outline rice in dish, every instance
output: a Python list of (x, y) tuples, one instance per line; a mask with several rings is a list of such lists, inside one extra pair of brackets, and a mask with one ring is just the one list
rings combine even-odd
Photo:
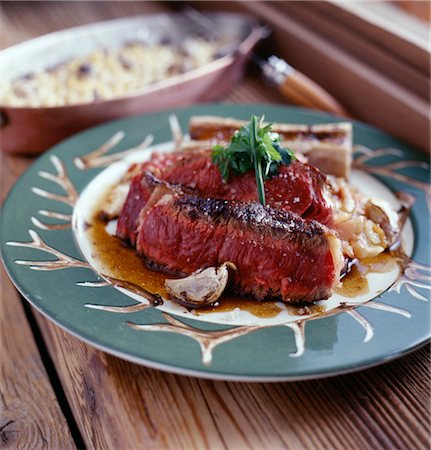
[(166, 41), (151, 45), (140, 42), (128, 43), (117, 49), (105, 49), (101, 48), (86, 56), (63, 62), (38, 73), (30, 73), (5, 85), (2, 90), (0, 103), (5, 106), (18, 107), (42, 107), (70, 105), (110, 99), (126, 95), (173, 76), (184, 73), (204, 65), (216, 59), (222, 47), (222, 41), (210, 40), (196, 36), (190, 36), (183, 40), (179, 46)]

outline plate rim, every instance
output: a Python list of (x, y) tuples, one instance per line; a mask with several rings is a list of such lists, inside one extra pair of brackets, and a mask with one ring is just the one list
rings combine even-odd
[(258, 376), (236, 375), (227, 374), (219, 372), (209, 372), (192, 369), (188, 369), (171, 364), (170, 365), (153, 361), (142, 357), (137, 357), (102, 345), (83, 337), (51, 317), (42, 309), (35, 304), (29, 295), (22, 290), (11, 276), (2, 256), (1, 260), (9, 278), (21, 296), (34, 308), (47, 319), (62, 330), (93, 348), (126, 361), (143, 367), (183, 376), (188, 376), (203, 379), (218, 381), (251, 382), (268, 383), (306, 381), (328, 378), (355, 373), (382, 365), (407, 355), (425, 346), (431, 339), (429, 335), (425, 340), (417, 342), (412, 346), (404, 350), (398, 352), (394, 352), (385, 358), (375, 359), (366, 364), (334, 371), (322, 372), (316, 374), (292, 376)]

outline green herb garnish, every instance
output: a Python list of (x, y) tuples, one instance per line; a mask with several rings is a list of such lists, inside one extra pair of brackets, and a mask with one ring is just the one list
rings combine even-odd
[(277, 133), (271, 133), (272, 124), (262, 125), (264, 117), (259, 118), (253, 115), (250, 122), (246, 125), (240, 128), (233, 136), (230, 143), (225, 147), (218, 145), (213, 146), (212, 159), (214, 164), (218, 165), (222, 178), (227, 182), (231, 174), (235, 175), (239, 175), (253, 169), (255, 170), (258, 197), (260, 202), (265, 206), (264, 180), (278, 173), (278, 166), (281, 164), (289, 164), (294, 155), (291, 151), (280, 146), (280, 139)]

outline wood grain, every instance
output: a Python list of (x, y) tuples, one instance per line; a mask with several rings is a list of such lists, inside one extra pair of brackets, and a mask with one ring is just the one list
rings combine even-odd
[(355, 55), (367, 64), (426, 100), (429, 98), (430, 89), (429, 82), (429, 74), (424, 73), (407, 62), (400, 59), (398, 55), (394, 54), (370, 41), (369, 36), (358, 33), (351, 27), (349, 22), (337, 20), (332, 14), (334, 6), (328, 3), (316, 2), (301, 3), (289, 2), (284, 5), (284, 11), (288, 14), (295, 17), (310, 28), (318, 31), (324, 38), (334, 42), (348, 52)]
[(0, 44), (2, 48), (9, 46), (40, 35), (70, 27), (84, 25), (95, 21), (99, 21), (142, 14), (162, 12), (170, 9), (164, 2), (148, 1), (143, 2), (127, 1), (95, 1), (84, 3), (79, 1), (75, 2), (37, 1), (2, 2), (2, 17), (0, 32)]
[(316, 381), (268, 384), (215, 382), (168, 374), (134, 365), (91, 348), (63, 332), (40, 316), (38, 321), (64, 383), (65, 388), (88, 447), (95, 448), (155, 448), (177, 449), (238, 448), (259, 449), (263, 448), (312, 449), (427, 449), (429, 426), (429, 348), (424, 348), (405, 358), (382, 367), (357, 374)]
[[(67, 334), (40, 315), (36, 314), (38, 324), (57, 370), (75, 418), (88, 448), (107, 449), (267, 449), (407, 449), (429, 449), (430, 357), (428, 346), (388, 365), (355, 374), (317, 381), (267, 384), (213, 382), (168, 374), (134, 365), (94, 349)], [(7, 402), (18, 406), (18, 410), (38, 409), (50, 419), (51, 431), (42, 433), (45, 440), (34, 441), (27, 447), (72, 448), (72, 441), (59, 441), (57, 436), (68, 436), (63, 419), (57, 417), (55, 402), (49, 411), (45, 411), (51, 397), (43, 387), (46, 379), (32, 378), (36, 395), (29, 388), (29, 373), (43, 373), (36, 353), (23, 360), (22, 354), (30, 355), (31, 339), (25, 332), (26, 321), (14, 311), (6, 315), (2, 307), (2, 344), (5, 334), (10, 360), (7, 376), (24, 380), (9, 384)], [(13, 18), (5, 32), (7, 44), (56, 29), (101, 19), (166, 8), (167, 4), (117, 2), (113, 3), (52, 3), (34, 4), (15, 3), (7, 5), (4, 13)], [(262, 85), (256, 76), (250, 76), (224, 100), (232, 102), (282, 102), (280, 94)], [(3, 194), (31, 160), (3, 155), (0, 167)], [(17, 296), (9, 287), (2, 301), (10, 308)], [(43, 8), (43, 20), (35, 12), (35, 8)], [(36, 403), (35, 396), (46, 399), (43, 403)], [(19, 333), (24, 335), (25, 344), (19, 339)], [(15, 361), (24, 361), (18, 367)]]
[[(0, 272), (1, 287), (0, 298), (0, 449), (75, 448), (75, 445), (43, 364), (17, 292), (8, 278), (2, 266)], [(9, 158), (0, 153), (1, 202), (12, 184), (30, 161)]]

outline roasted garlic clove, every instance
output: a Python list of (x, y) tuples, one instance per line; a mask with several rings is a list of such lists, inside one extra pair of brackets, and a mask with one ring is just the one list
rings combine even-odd
[(388, 245), (389, 248), (398, 240), (400, 231), (398, 214), (396, 212), (386, 201), (372, 198), (368, 200), (365, 206), (365, 215), (373, 222), (381, 227), (385, 234)]
[(218, 267), (210, 267), (205, 269), (201, 269), (182, 279), (169, 279), (165, 281), (165, 287), (169, 295), (170, 299), (185, 306), (192, 308), (198, 308), (209, 305), (218, 300), (226, 288), (229, 278), (229, 270), (236, 270), (236, 266), (230, 262), (226, 262)]

